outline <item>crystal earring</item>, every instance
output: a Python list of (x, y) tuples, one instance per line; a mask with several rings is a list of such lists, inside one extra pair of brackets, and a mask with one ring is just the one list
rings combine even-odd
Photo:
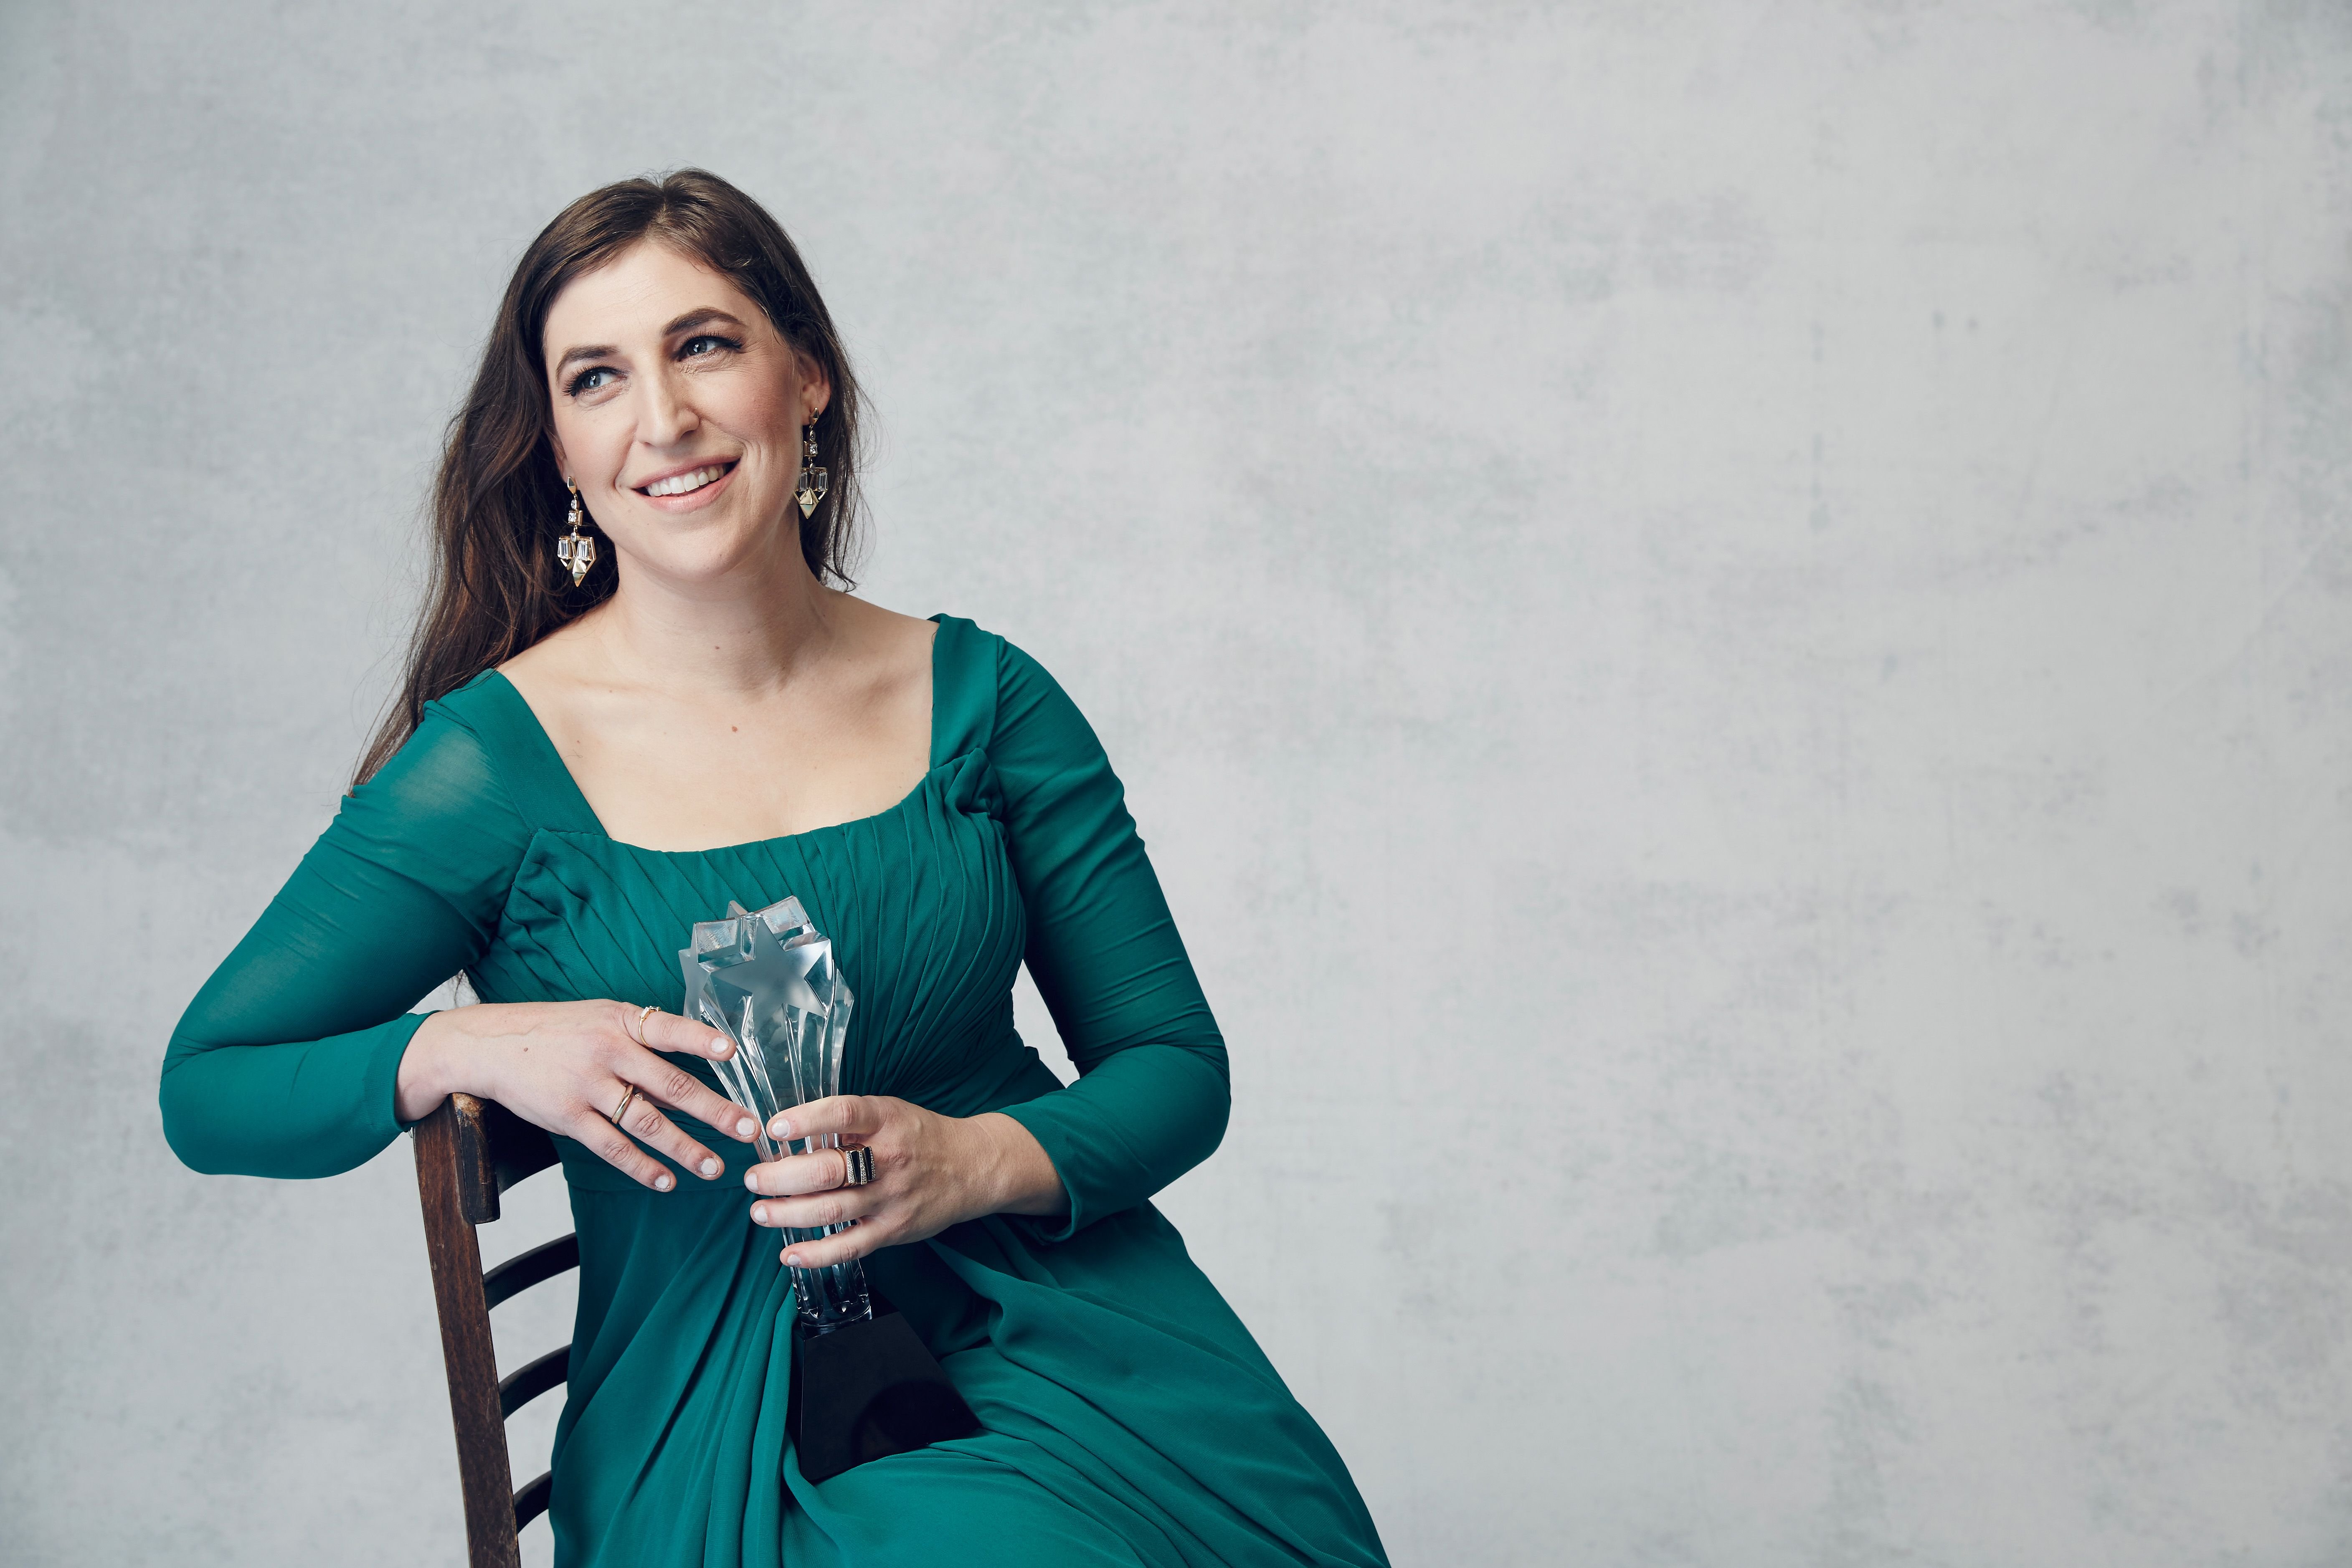
[(810, 517), (829, 489), (827, 469), (819, 464), (819, 451), (816, 439), (816, 417), (814, 414), (804, 428), (804, 448), (796, 494), (796, 499), (804, 520)]
[(569, 571), (575, 588), (581, 584), (596, 557), (595, 541), (581, 532), (583, 511), (575, 483), (567, 479), (567, 488), (572, 491), (568, 521), (571, 533), (557, 542), (556, 554), (560, 563)]

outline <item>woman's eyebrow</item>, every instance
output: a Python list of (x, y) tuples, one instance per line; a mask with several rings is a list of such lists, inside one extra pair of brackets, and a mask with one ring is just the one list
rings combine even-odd
[(718, 323), (731, 325), (739, 331), (745, 330), (744, 323), (730, 313), (714, 307), (703, 307), (685, 313), (672, 321), (664, 330), (663, 336), (670, 337), (696, 327)]
[(587, 345), (570, 348), (557, 363), (554, 373), (558, 377), (572, 363), (577, 361), (607, 357), (616, 354), (618, 351), (611, 345)]

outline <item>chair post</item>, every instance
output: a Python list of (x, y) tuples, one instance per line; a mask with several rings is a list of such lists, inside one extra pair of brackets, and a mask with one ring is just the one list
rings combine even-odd
[[(467, 1210), (479, 1207), (478, 1194), (468, 1193), (459, 1153), (463, 1131), (479, 1131), (480, 1105), (455, 1095), (415, 1127), (415, 1153), (457, 1447), (471, 1568), (521, 1568), (515, 1510), (495, 1356), (477, 1237)], [(461, 1130), (469, 1110), (474, 1126)]]

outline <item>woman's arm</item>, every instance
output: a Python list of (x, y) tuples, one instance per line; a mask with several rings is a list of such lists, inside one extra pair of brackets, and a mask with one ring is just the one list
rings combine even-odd
[(647, 1186), (667, 1189), (670, 1173), (606, 1120), (632, 1083), (644, 1091), (626, 1116), (626, 1131), (709, 1178), (721, 1173), (718, 1161), (658, 1113), (667, 1104), (721, 1127), (751, 1127), (719, 1098), (647, 1047), (717, 1058), (732, 1050), (721, 1035), (685, 1020), (604, 1001), (485, 1005), (424, 1016), (404, 1009), (486, 950), (531, 832), (505, 795), (478, 740), (444, 710), (431, 710), (404, 750), (352, 795), (259, 920), (203, 988), (175, 1031), (163, 1064), (160, 1098), (166, 1137), (184, 1162), (198, 1171), (296, 1178), (333, 1174), (362, 1163), (455, 1089), (493, 1097), (534, 1123), (572, 1136)]
[(1063, 1239), (1097, 1217), (1140, 1204), (1209, 1155), (1222, 1139), (1231, 1106), (1225, 1047), (1102, 746), (1071, 700), (1035, 660), (1008, 643), (1000, 650), (999, 710), (990, 755), (1006, 793), (1006, 842), (1030, 921), (1026, 963), (1080, 1077), (1075, 1084), (1003, 1110), (1036, 1138), (1058, 1173), (1066, 1208), (1036, 1227), (1046, 1239)]
[(398, 1133), (394, 1084), (410, 1039), (426, 1019), (404, 1010), (484, 951), (528, 834), (500, 789), (478, 741), (437, 710), (376, 775), (355, 790), (257, 922), (202, 988), (175, 1029), (163, 1062), (160, 1098), (166, 1139), (184, 1162), (199, 1172), (292, 1177), (330, 1175), (363, 1163)]

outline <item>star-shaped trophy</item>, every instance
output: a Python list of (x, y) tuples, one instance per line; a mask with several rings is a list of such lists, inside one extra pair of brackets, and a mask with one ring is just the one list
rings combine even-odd
[[(715, 1068), (726, 1094), (757, 1121), (754, 1143), (763, 1163), (840, 1144), (832, 1132), (783, 1142), (771, 1137), (768, 1125), (781, 1110), (837, 1094), (854, 999), (835, 961), (831, 941), (818, 931), (797, 898), (787, 898), (755, 913), (730, 900), (727, 918), (697, 923), (679, 956), (685, 984), (684, 1013), (728, 1034), (738, 1049)], [(858, 1258), (824, 1268), (790, 1269), (797, 1304), (793, 1327), (794, 1369), (787, 1420), (806, 1479), (816, 1483), (864, 1461), (976, 1432), (980, 1425), (905, 1319), (871, 1289)], [(846, 1227), (785, 1228), (787, 1242), (809, 1242)]]

